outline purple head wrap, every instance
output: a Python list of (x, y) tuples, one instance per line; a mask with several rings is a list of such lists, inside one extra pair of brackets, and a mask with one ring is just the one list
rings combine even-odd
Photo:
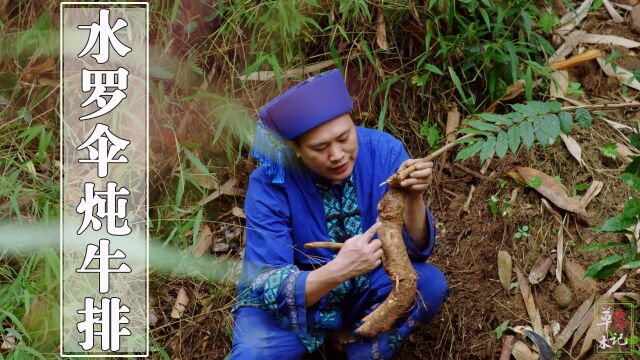
[(352, 100), (339, 70), (335, 69), (320, 74), (303, 81), (294, 86), (270, 101), (260, 110), (258, 124), (254, 141), (252, 155), (266, 168), (274, 183), (282, 183), (284, 179), (284, 163), (289, 151), (285, 141), (294, 139), (308, 131), (324, 123), (350, 111), (353, 105)]

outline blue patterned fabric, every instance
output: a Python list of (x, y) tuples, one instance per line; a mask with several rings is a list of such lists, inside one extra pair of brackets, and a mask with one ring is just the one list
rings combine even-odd
[[(387, 188), (378, 186), (409, 157), (401, 142), (384, 132), (357, 127), (358, 153), (352, 175), (340, 185), (332, 185), (304, 166), (290, 166), (282, 184), (273, 183), (265, 168), (260, 167), (252, 173), (245, 201), (247, 222), (246, 245), (242, 272), (238, 287), (237, 303), (233, 309), (234, 313), (244, 307), (256, 307), (268, 312), (276, 325), (294, 332), (307, 351), (312, 352), (321, 345), (327, 332), (344, 327), (352, 327), (365, 315), (364, 311), (376, 306), (380, 301), (366, 295), (384, 288), (388, 292), (390, 281), (373, 283), (370, 276), (378, 270), (385, 274), (381, 267), (368, 274), (344, 282), (308, 309), (305, 303), (305, 284), (308, 273), (334, 259), (336, 252), (328, 249), (304, 249), (304, 243), (318, 241), (342, 242), (372, 226), (377, 218), (377, 204)], [(417, 249), (404, 230), (403, 237), (410, 259), (423, 263), (431, 252), (435, 241), (435, 222), (427, 208), (429, 244), (421, 251)], [(390, 341), (398, 343), (406, 337), (402, 331)], [(391, 349), (384, 339), (384, 351)]]

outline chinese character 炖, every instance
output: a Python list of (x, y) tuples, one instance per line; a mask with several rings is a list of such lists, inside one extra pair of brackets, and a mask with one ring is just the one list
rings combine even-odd
[[(88, 181), (85, 185), (84, 194), (76, 208), (77, 214), (83, 214), (83, 221), (77, 233), (79, 236), (91, 224), (93, 230), (99, 230), (102, 226), (100, 219), (107, 219), (107, 231), (110, 235), (114, 235), (118, 236), (127, 235), (132, 231), (128, 224), (126, 217), (126, 210), (127, 198), (117, 198), (131, 194), (129, 190), (123, 187), (116, 191), (117, 182), (107, 182), (107, 191), (95, 191), (95, 184)], [(116, 219), (123, 220), (122, 226), (116, 225)], [(96, 208), (95, 217), (93, 209)]]
[[(107, 114), (120, 104), (121, 101), (127, 97), (123, 90), (126, 90), (128, 86), (128, 77), (129, 71), (124, 68), (120, 67), (116, 70), (91, 70), (83, 69), (81, 74), (82, 92), (88, 92), (93, 90), (91, 94), (80, 106), (85, 107), (95, 102), (100, 109), (88, 115), (81, 116), (79, 120), (89, 120)], [(115, 88), (113, 91), (107, 92), (107, 88)], [(104, 96), (110, 96), (109, 101), (105, 100)]]
[(89, 38), (84, 48), (78, 57), (83, 57), (91, 50), (99, 39), (99, 45), (98, 54), (93, 54), (90, 56), (94, 57), (99, 64), (105, 64), (109, 59), (109, 54), (110, 44), (112, 45), (114, 50), (122, 57), (132, 50), (125, 45), (116, 37), (115, 32), (127, 26), (128, 24), (125, 20), (118, 18), (113, 27), (110, 26), (109, 19), (110, 9), (100, 9), (99, 14), (99, 23), (93, 23), (90, 25), (79, 25), (78, 29), (89, 29), (90, 31)]
[[(84, 316), (84, 320), (77, 323), (76, 327), (80, 333), (85, 333), (85, 340), (78, 344), (86, 351), (91, 350), (94, 346), (94, 337), (99, 336), (101, 344), (101, 351), (120, 351), (120, 337), (132, 335), (130, 330), (121, 325), (129, 323), (129, 319), (122, 314), (131, 312), (126, 305), (120, 305), (120, 298), (103, 298), (101, 301), (101, 308), (94, 306), (94, 298), (85, 298), (85, 306), (83, 310), (79, 310), (78, 313)], [(94, 329), (95, 325), (100, 325), (100, 330)]]
[[(109, 247), (110, 241), (107, 239), (101, 239), (99, 242), (99, 247), (93, 244), (88, 244), (86, 250), (85, 257), (82, 266), (75, 271), (78, 273), (99, 273), (99, 289), (100, 293), (107, 293), (109, 290), (109, 275), (112, 273), (131, 273), (131, 268), (126, 263), (122, 263), (118, 268), (114, 268), (110, 267), (110, 259), (123, 259), (127, 256), (122, 251), (118, 249), (112, 254), (109, 253)], [(89, 268), (91, 261), (98, 259), (98, 267)]]
[[(79, 163), (98, 163), (98, 177), (103, 178), (108, 175), (108, 163), (128, 163), (127, 157), (122, 155), (115, 160), (115, 157), (119, 151), (123, 150), (129, 145), (131, 141), (119, 138), (111, 133), (107, 125), (101, 124), (97, 124), (89, 138), (82, 144), (75, 149), (79, 151), (86, 148), (89, 153), (89, 159), (79, 159)], [(97, 147), (91, 145), (97, 142)]]

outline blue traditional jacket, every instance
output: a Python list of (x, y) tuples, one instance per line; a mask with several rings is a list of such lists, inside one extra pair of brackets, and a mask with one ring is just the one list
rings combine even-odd
[[(357, 127), (358, 151), (353, 172), (342, 184), (334, 185), (302, 165), (288, 167), (283, 184), (274, 184), (264, 168), (259, 166), (251, 175), (245, 203), (246, 219), (246, 246), (241, 277), (238, 285), (236, 309), (242, 306), (254, 306), (262, 308), (273, 314), (281, 326), (293, 329), (310, 352), (322, 345), (325, 332), (341, 328), (349, 310), (349, 306), (368, 285), (368, 274), (345, 281), (311, 307), (305, 307), (305, 283), (309, 272), (327, 263), (336, 256), (336, 252), (328, 249), (306, 249), (302, 246), (307, 242), (326, 241), (343, 242), (373, 225), (377, 217), (377, 205), (387, 188), (378, 186), (399, 168), (401, 163), (409, 158), (401, 142), (389, 134), (371, 129)], [(425, 261), (433, 248), (435, 241), (435, 229), (433, 217), (427, 209), (427, 219), (429, 223), (429, 245), (422, 251), (417, 250), (403, 227), (404, 241), (410, 258), (414, 261)]]

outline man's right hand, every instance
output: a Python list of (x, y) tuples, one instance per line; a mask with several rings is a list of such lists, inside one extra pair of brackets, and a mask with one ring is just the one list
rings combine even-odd
[(377, 222), (363, 233), (355, 236), (345, 241), (343, 246), (337, 255), (330, 263), (336, 274), (341, 280), (341, 282), (365, 274), (381, 265), (381, 257), (383, 253), (381, 246), (381, 241), (377, 239), (371, 240), (381, 226), (381, 222)]

